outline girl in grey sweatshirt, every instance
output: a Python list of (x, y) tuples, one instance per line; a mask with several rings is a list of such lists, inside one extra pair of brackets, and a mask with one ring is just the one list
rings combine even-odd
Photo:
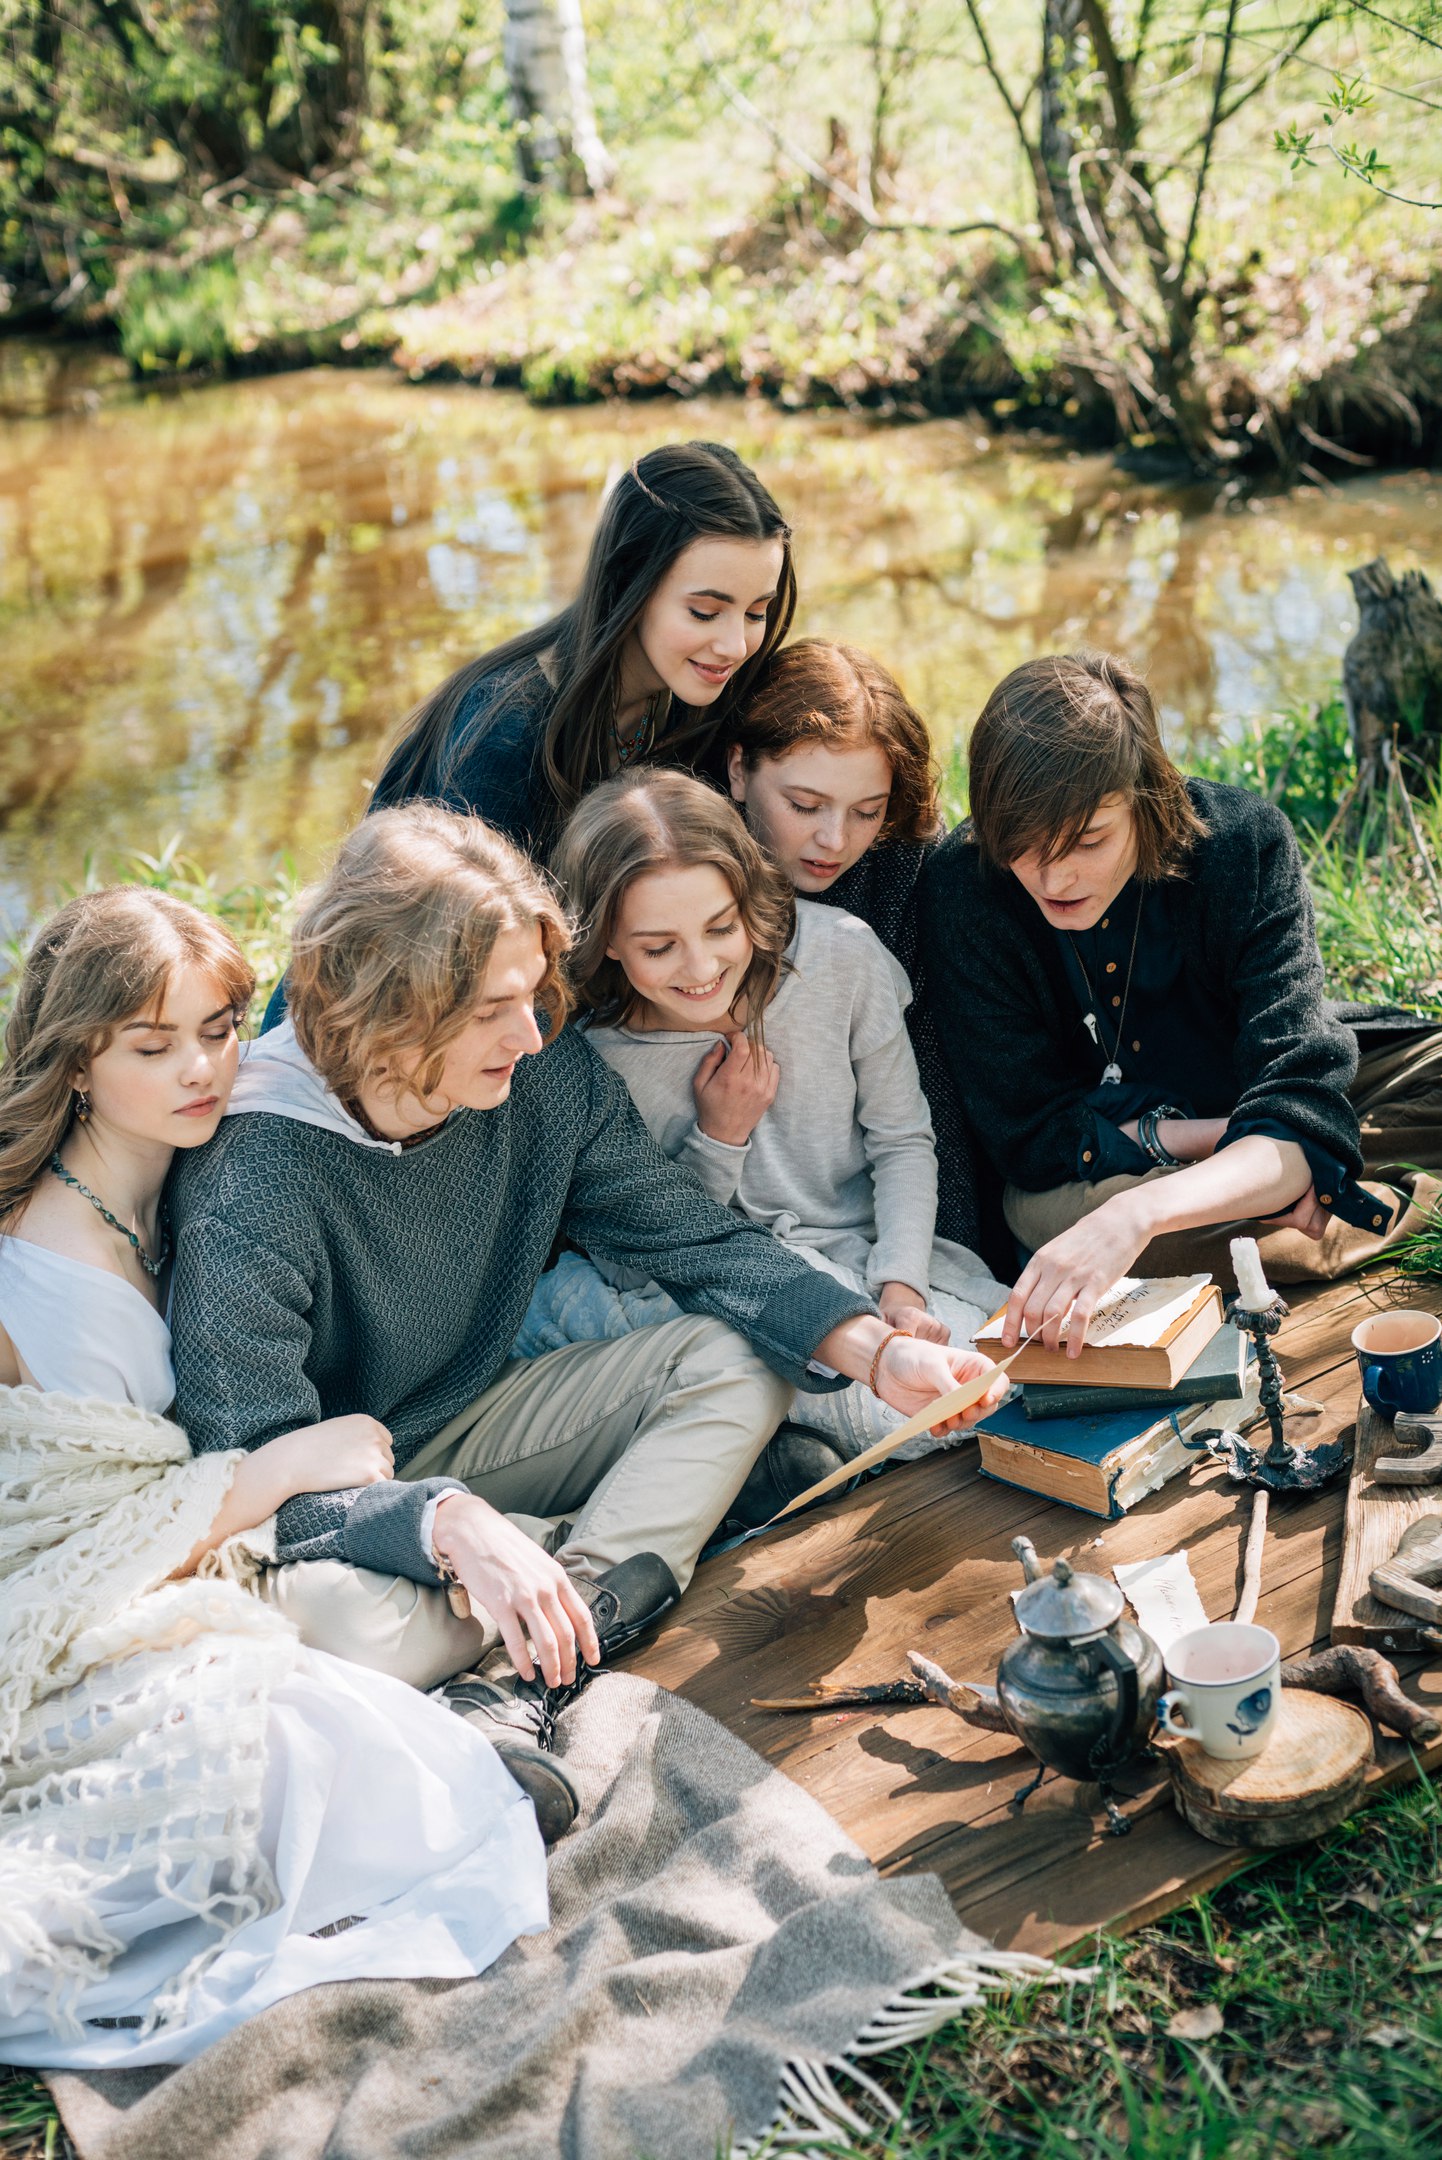
[[(885, 1319), (905, 1332), (964, 1343), (1008, 1295), (971, 1250), (935, 1235), (937, 1172), (932, 1129), (905, 1020), (911, 989), (904, 971), (866, 924), (838, 909), (797, 898), (725, 799), (689, 774), (637, 771), (607, 783), (583, 799), (563, 834), (555, 864), (580, 925), (573, 974), (592, 1046), (619, 1073), (662, 1152), (688, 1170), (712, 1197), (769, 1230), (818, 1269), (875, 1298)], [(540, 1284), (517, 1349), (531, 1353), (669, 1316), (670, 1302), (653, 1284), (569, 1256)], [(836, 1397), (808, 1397), (795, 1414), (850, 1457), (899, 1422), (877, 1399), (853, 1388)]]

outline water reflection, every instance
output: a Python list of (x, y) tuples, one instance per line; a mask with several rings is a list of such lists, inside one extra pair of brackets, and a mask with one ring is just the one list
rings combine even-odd
[(15, 925), (95, 853), (159, 844), (179, 829), (203, 860), (240, 878), (285, 849), (307, 869), (362, 808), (384, 744), (413, 700), (482, 645), (544, 614), (575, 585), (603, 487), (647, 443), (699, 434), (723, 437), (760, 468), (797, 529), (802, 629), (868, 645), (899, 673), (944, 743), (965, 730), (994, 679), (1028, 654), (1081, 641), (1127, 648), (1145, 667), (1177, 739), (1331, 687), (1354, 617), (1344, 571), (1376, 552), (1436, 567), (1442, 526), (1437, 479), (1403, 474), (1220, 512), (1209, 493), (1127, 483), (1108, 461), (1005, 438), (989, 445), (973, 422), (941, 421), (901, 430), (732, 402), (534, 411), (509, 394), (322, 371), (134, 398), (70, 390), (0, 424), (0, 614), (7, 658), (0, 687), (0, 914)]

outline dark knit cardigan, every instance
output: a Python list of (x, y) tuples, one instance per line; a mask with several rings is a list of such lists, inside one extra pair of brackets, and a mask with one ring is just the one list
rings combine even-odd
[(932, 1119), (938, 1164), (937, 1235), (974, 1249), (981, 1243), (982, 1225), (975, 1154), (950, 1070), (938, 1042), (934, 1016), (927, 992), (925, 961), (918, 925), (917, 891), (921, 870), (935, 843), (880, 839), (824, 893), (807, 896), (840, 908), (866, 922), (907, 973), (914, 990), (907, 1016), (908, 1030)]
[[(1311, 902), (1294, 833), (1280, 810), (1255, 793), (1222, 784), (1189, 779), (1188, 793), (1208, 828), (1181, 875), (1155, 888), (1188, 961), (1190, 977), (1228, 1017), (1233, 1100), (1208, 1114), (1225, 1114), (1239, 1124), (1273, 1123), (1328, 1152), (1355, 1179), (1363, 1168), (1357, 1120), (1346, 1093), (1356, 1069), (1356, 1041), (1326, 1008)], [(1092, 1121), (1099, 1055), (1086, 1030), (1058, 939), (1015, 875), (988, 866), (967, 823), (933, 850), (921, 878), (920, 919), (930, 1004), (940, 1041), (977, 1140), (1006, 1181), (1033, 1193), (1073, 1182)]]

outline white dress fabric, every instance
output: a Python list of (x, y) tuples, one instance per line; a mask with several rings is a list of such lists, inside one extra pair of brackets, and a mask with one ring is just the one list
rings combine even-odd
[(45, 1391), (133, 1404), (160, 1414), (166, 1412), (174, 1396), (170, 1330), (159, 1312), (132, 1283), (97, 1266), (49, 1250), (14, 1236), (0, 1236), (0, 1323), (36, 1385)]
[[(533, 1809), (480, 1732), (405, 1683), (290, 1643), (266, 1702), (259, 1833), (261, 1870), (275, 1885), (262, 1911), (229, 1934), (196, 1906), (207, 1885), (158, 1879), (154, 1863), (107, 1882), (98, 1911), (104, 1934), (90, 1979), (57, 2010), (54, 1957), (10, 1949), (0, 1927), (0, 2061), (49, 2069), (182, 2063), (278, 1999), (317, 1982), (363, 1978), (468, 1977), (483, 1971), (518, 1936), (548, 1923), (546, 1861)], [(36, 1297), (52, 1256), (31, 1246), (0, 1274), (0, 1318), (28, 1366), (53, 1394), (94, 1396), (98, 1369), (116, 1383), (106, 1400), (164, 1406), (174, 1389), (153, 1363), (161, 1321), (138, 1291), (99, 1268), (71, 1260), (49, 1271), (52, 1303)], [(0, 1760), (0, 1839), (25, 1876), (25, 1762)], [(199, 1960), (198, 1976), (180, 1992), (180, 2012), (157, 2022), (156, 2002)], [(52, 1822), (45, 1827), (46, 1880), (64, 1881), (64, 1854)], [(150, 1680), (162, 1650), (133, 1656), (115, 1671)], [(58, 1909), (33, 1916), (52, 1943), (66, 1936), (66, 1916)], [(59, 1728), (79, 1690), (51, 1695), (42, 1707)], [(148, 1593), (162, 1604), (184, 1585)], [(0, 1255), (13, 1262), (14, 1242), (0, 1238)]]

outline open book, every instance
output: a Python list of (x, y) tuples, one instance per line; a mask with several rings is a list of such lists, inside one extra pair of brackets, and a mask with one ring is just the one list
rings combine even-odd
[[(1222, 1298), (1210, 1275), (1144, 1279), (1123, 1277), (1104, 1294), (1093, 1315), (1082, 1352), (1073, 1359), (1066, 1351), (1069, 1321), (1063, 1323), (1059, 1351), (1047, 1351), (1039, 1337), (1027, 1342), (1009, 1368), (1014, 1381), (1055, 1382), (1074, 1387), (1104, 1386), (1172, 1390), (1223, 1323)], [(975, 1335), (976, 1348), (994, 1356), (1001, 1337), (1003, 1313), (999, 1311)]]

